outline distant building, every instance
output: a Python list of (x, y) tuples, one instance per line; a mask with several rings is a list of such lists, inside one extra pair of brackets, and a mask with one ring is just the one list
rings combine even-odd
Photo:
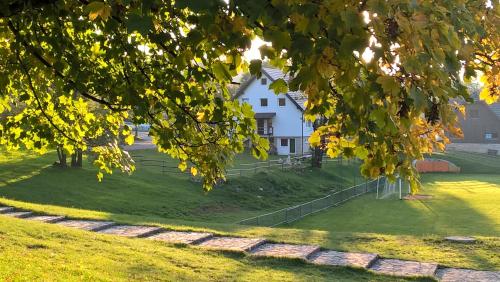
[(288, 76), (279, 70), (271, 68), (263, 68), (261, 78), (252, 77), (241, 85), (234, 97), (242, 103), (247, 103), (251, 105), (255, 113), (258, 133), (269, 140), (271, 145), (270, 152), (282, 155), (297, 155), (308, 153), (310, 148), (308, 141), (309, 137), (313, 131), (312, 123), (304, 120), (304, 105), (306, 98), (304, 94), (300, 92), (290, 92), (277, 95), (268, 86), (274, 81), (281, 78), (288, 80)]
[(479, 89), (473, 89), (471, 93), (475, 103), (465, 105), (466, 111), (466, 118), (459, 114), (459, 121), (464, 135), (463, 138), (451, 138), (452, 144), (447, 148), (467, 151), (495, 154), (499, 154), (500, 150), (500, 140), (499, 136), (500, 132), (500, 103), (495, 103), (488, 105), (479, 99)]

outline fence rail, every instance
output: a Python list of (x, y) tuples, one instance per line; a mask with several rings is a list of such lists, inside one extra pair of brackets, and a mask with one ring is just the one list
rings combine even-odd
[[(243, 176), (273, 169), (279, 169), (283, 171), (288, 170), (301, 170), (311, 166), (311, 155), (303, 155), (301, 156), (293, 156), (277, 159), (248, 163), (244, 163), (238, 164), (238, 167), (232, 168), (226, 170), (226, 176), (228, 177)], [(170, 173), (190, 175), (189, 170), (181, 172), (173, 161), (149, 159), (145, 159), (144, 156), (137, 155), (132, 157), (134, 157), (136, 165), (146, 167), (158, 167), (162, 173)], [(333, 162), (342, 162), (341, 158), (332, 159), (325, 156), (322, 161), (326, 163)], [(348, 162), (354, 161), (352, 160)]]
[(375, 192), (377, 187), (377, 180), (372, 180), (333, 193), (324, 197), (301, 204), (251, 218), (242, 220), (237, 224), (272, 227), (282, 224), (290, 223), (300, 219), (306, 216), (326, 209), (335, 206), (337, 206), (351, 199), (370, 192)]

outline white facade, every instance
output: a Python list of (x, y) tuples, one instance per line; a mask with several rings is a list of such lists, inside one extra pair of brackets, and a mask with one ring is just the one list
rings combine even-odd
[[(245, 102), (250, 104), (256, 114), (256, 118), (258, 122), (259, 132), (263, 137), (267, 137), (274, 145), (276, 153), (280, 155), (298, 155), (308, 153), (310, 149), (308, 139), (313, 131), (312, 123), (303, 120), (303, 106), (303, 101), (294, 100), (291, 95), (283, 94), (276, 95), (269, 87), (273, 80), (269, 74), (263, 71), (263, 75), (260, 79), (254, 78), (244, 87), (236, 97), (241, 103)], [(267, 107), (265, 102), (261, 99), (267, 99)]]

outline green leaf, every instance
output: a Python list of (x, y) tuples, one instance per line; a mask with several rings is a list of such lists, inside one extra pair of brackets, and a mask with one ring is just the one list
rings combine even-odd
[(396, 94), (400, 92), (400, 84), (397, 83), (393, 77), (389, 76), (379, 76), (376, 81), (377, 83), (381, 85), (384, 91), (391, 94)]
[(380, 108), (373, 110), (370, 114), (370, 118), (375, 121), (375, 122), (379, 128), (384, 128), (386, 124), (386, 112), (384, 109)]
[(281, 79), (281, 78), (274, 81), (269, 85), (269, 89), (273, 90), (275, 94), (279, 94), (286, 93), (288, 92), (288, 88), (287, 84), (284, 79)]
[(175, 6), (182, 9), (187, 8), (195, 12), (200, 12), (214, 9), (218, 6), (222, 5), (221, 1), (219, 0), (176, 0), (175, 2)]
[(252, 60), (250, 63), (249, 70), (251, 75), (255, 76), (258, 78), (260, 78), (262, 74), (261, 73), (262, 65), (262, 61), (260, 60)]
[(84, 12), (88, 14), (90, 20), (95, 20), (99, 15), (103, 20), (107, 20), (107, 19), (110, 15), (111, 11), (111, 7), (103, 2), (99, 1), (93, 1), (85, 6), (84, 11)]
[(427, 105), (427, 103), (426, 98), (424, 93), (416, 88), (417, 87), (412, 86), (410, 90), (410, 96), (413, 100), (414, 102), (415, 108), (419, 111), (423, 110)]
[(213, 73), (218, 80), (221, 81), (228, 80), (232, 80), (232, 77), (226, 65), (220, 62), (217, 62), (212, 65), (212, 69)]
[(360, 159), (366, 159), (369, 153), (367, 149), (365, 147), (361, 146), (357, 146), (354, 151), (355, 156), (359, 158)]
[(136, 14), (130, 14), (130, 15), (126, 23), (127, 28), (129, 32), (137, 31), (138, 32), (143, 35), (146, 36), (153, 27), (153, 24), (151, 16), (143, 16)]

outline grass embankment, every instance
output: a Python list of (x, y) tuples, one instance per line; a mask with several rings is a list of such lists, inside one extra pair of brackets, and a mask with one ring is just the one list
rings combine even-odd
[(172, 281), (339, 281), (385, 281), (389, 280), (406, 281), (425, 281), (425, 279), (399, 279), (376, 275), (364, 271), (344, 268), (332, 268), (315, 266), (296, 261), (267, 259), (253, 259), (240, 254), (208, 251), (193, 247), (184, 247), (151, 241), (146, 239), (130, 239), (70, 229), (54, 225), (32, 222), (0, 216), (0, 280), (5, 281)]
[[(150, 209), (149, 205), (156, 207), (166, 202), (178, 210), (183, 210), (184, 201), (189, 201), (178, 196), (180, 189), (162, 187), (172, 187), (176, 180), (175, 176), (167, 175), (162, 178), (156, 176), (156, 181), (163, 179), (168, 181), (150, 185), (152, 174), (147, 174), (135, 180), (137, 184), (119, 190), (119, 186), (114, 188), (107, 182), (96, 184), (94, 172), (85, 170), (72, 172), (76, 175), (89, 174), (87, 181), (79, 181), (76, 176), (66, 178), (66, 182), (51, 186), (53, 181), (48, 184), (35, 179), (47, 179), (43, 174), (56, 175), (53, 179), (57, 182), (65, 177), (63, 173), (51, 168), (40, 169), (41, 159), (25, 160), (21, 166), (11, 161), (0, 165), (2, 179), (15, 179), (0, 188), (0, 193), (11, 193), (9, 199), (0, 197), (0, 203), (36, 211), (73, 217), (112, 220), (122, 223), (139, 224), (152, 224), (179, 230), (196, 230), (241, 236), (263, 237), (280, 242), (315, 244), (328, 248), (349, 251), (374, 252), (386, 257), (425, 261), (434, 261), (448, 266), (481, 269), (500, 269), (500, 259), (494, 255), (500, 252), (500, 240), (491, 225), (484, 228), (483, 236), (478, 236), (480, 242), (469, 245), (458, 245), (445, 242), (440, 234), (432, 234), (433, 230), (418, 232), (414, 235), (409, 232), (390, 232), (380, 233), (357, 227), (357, 231), (336, 229), (334, 219), (322, 230), (308, 230), (295, 228), (264, 228), (211, 222), (207, 220), (189, 221), (168, 218)], [(373, 225), (383, 222), (378, 216), (394, 219), (399, 212), (400, 207), (392, 206), (388, 201), (353, 201), (342, 207), (329, 210), (334, 212), (349, 206), (349, 212), (345, 213), (343, 220), (362, 225)], [(199, 186), (185, 186), (186, 190), (193, 194), (181, 194), (187, 197), (194, 194), (195, 200), (207, 196), (199, 190)], [(357, 221), (356, 214), (369, 211), (373, 216), (371, 221)], [(386, 205), (390, 208), (367, 210), (363, 205), (370, 203)], [(141, 191), (151, 200), (142, 210), (138, 208), (145, 197)], [(112, 183), (123, 184), (119, 178), (134, 179), (137, 175), (128, 178), (118, 177)], [(303, 190), (312, 179), (303, 177)], [(412, 225), (413, 218), (405, 218), (406, 225)], [(226, 192), (217, 189), (207, 195)], [(467, 207), (469, 200), (474, 198), (462, 197)], [(394, 220), (394, 230), (402, 230)], [(280, 177), (289, 178), (295, 175), (288, 173)], [(492, 195), (491, 202), (498, 200), (498, 196)], [(19, 179), (22, 174), (31, 175), (23, 179)], [(259, 181), (258, 177), (252, 177), (250, 181)], [(170, 200), (167, 195), (175, 197), (176, 201)], [(395, 206), (403, 202), (394, 200)], [(389, 226), (390, 220), (386, 224), (387, 229), (393, 229)], [(457, 217), (457, 227), (462, 225)], [(476, 176), (467, 176), (466, 181)], [(478, 207), (471, 205), (473, 212)], [(250, 186), (258, 193), (259, 189)], [(95, 188), (87, 190), (88, 185)], [(105, 180), (114, 179), (114, 175)], [(498, 223), (498, 218), (492, 221)], [(180, 178), (179, 183), (185, 181)], [(428, 228), (423, 225), (422, 230)]]
[[(193, 182), (188, 175), (179, 172), (176, 162), (152, 150), (133, 151), (143, 159), (163, 161), (167, 168), (149, 165), (163, 163), (153, 162), (138, 163), (136, 171), (130, 176), (119, 172), (112, 175), (106, 175), (102, 183), (97, 182), (95, 168), (86, 162), (83, 169), (60, 169), (50, 166), (56, 158), (54, 154), (37, 157), (21, 153), (4, 154), (0, 155), (0, 197), (32, 203), (52, 205), (121, 214), (212, 222), (223, 222), (232, 223), (245, 218), (323, 196), (333, 189), (349, 185), (353, 182), (353, 176), (359, 173), (350, 165), (341, 165), (330, 162), (321, 170), (307, 170), (300, 172), (282, 171), (278, 168), (257, 173), (245, 172), (242, 177), (230, 178), (226, 184), (215, 187), (211, 192), (205, 194), (200, 183)], [(236, 159), (236, 167), (249, 168), (240, 164), (251, 161), (249, 156), (243, 155)]]

